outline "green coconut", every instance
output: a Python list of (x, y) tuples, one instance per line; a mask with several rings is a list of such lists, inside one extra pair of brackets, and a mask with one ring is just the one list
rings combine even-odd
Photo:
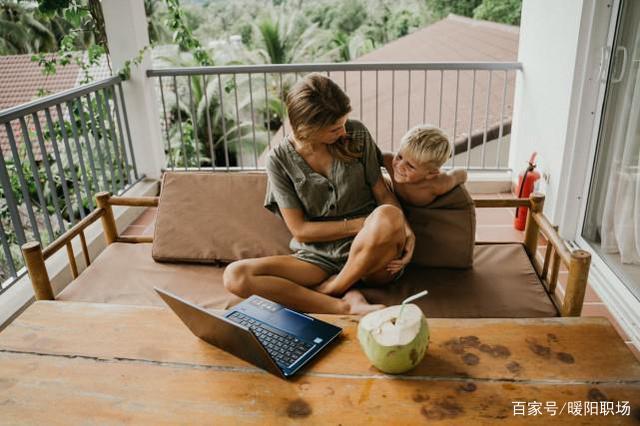
[(420, 363), (426, 352), (429, 341), (429, 331), (427, 321), (419, 307), (413, 304), (406, 304), (400, 318), (398, 318), (402, 305), (393, 306), (370, 313), (361, 319), (358, 326), (358, 338), (362, 348), (373, 365), (383, 372), (393, 374), (403, 373), (413, 368)]

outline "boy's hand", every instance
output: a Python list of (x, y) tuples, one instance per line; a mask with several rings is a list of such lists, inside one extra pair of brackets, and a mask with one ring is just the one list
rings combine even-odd
[(406, 238), (405, 243), (401, 257), (399, 259), (395, 259), (389, 262), (386, 267), (387, 271), (392, 274), (395, 274), (401, 271), (410, 261), (412, 257), (415, 246), (415, 235), (405, 220), (405, 230)]

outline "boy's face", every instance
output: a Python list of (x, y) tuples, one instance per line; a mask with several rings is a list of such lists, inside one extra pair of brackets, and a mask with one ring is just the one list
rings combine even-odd
[(439, 170), (431, 166), (422, 164), (407, 155), (402, 147), (394, 156), (392, 164), (394, 172), (394, 180), (399, 183), (416, 183), (433, 178), (439, 174)]

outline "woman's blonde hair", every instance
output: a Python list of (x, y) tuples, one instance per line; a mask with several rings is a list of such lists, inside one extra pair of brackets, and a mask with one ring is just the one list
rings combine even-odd
[[(351, 111), (350, 99), (337, 84), (330, 79), (318, 73), (312, 73), (307, 75), (290, 89), (286, 97), (286, 104), (289, 121), (296, 139), (302, 142), (307, 141), (313, 132), (336, 123)], [(352, 151), (347, 137), (340, 140), (327, 146), (329, 151), (333, 157), (345, 162), (350, 162), (362, 156), (358, 151)]]
[(451, 145), (447, 136), (442, 130), (434, 126), (426, 124), (422, 124), (416, 126), (411, 129), (402, 137), (400, 147), (404, 152), (405, 156), (409, 156), (421, 164), (426, 166), (441, 167), (450, 157), (452, 153)]

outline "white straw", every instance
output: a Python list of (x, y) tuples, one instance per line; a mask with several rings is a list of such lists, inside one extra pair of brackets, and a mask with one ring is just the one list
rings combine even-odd
[(400, 311), (396, 320), (396, 323), (399, 323), (400, 321), (401, 316), (403, 312), (405, 305), (410, 302), (420, 298), (428, 294), (428, 290), (424, 290), (414, 295), (409, 297), (402, 302)]
[(402, 306), (403, 305), (410, 302), (422, 297), (428, 294), (428, 290), (424, 290), (414, 295), (409, 297), (402, 302)]

